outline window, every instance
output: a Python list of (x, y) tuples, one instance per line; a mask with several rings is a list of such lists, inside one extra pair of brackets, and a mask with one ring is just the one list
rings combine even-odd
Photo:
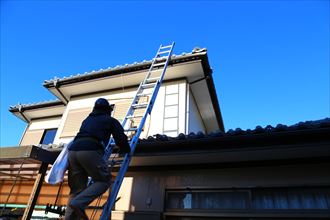
[(187, 211), (200, 210), (208, 211), (217, 210), (261, 210), (265, 211), (270, 210), (330, 210), (330, 187), (303, 187), (299, 188), (255, 188), (251, 189), (223, 190), (172, 190), (166, 192), (166, 207), (167, 211), (183, 210)]
[(54, 140), (57, 130), (57, 128), (53, 129), (46, 129), (43, 134), (42, 138), (40, 142), (40, 144), (52, 144)]
[(208, 210), (241, 209), (245, 209), (249, 208), (249, 191), (225, 191), (221, 190), (213, 191), (201, 191), (179, 192), (168, 192), (167, 195), (167, 204), (166, 202), (167, 209), (183, 209), (187, 210), (192, 209), (204, 210)]
[(273, 210), (283, 210), (288, 209), (292, 210), (297, 209), (309, 210), (314, 209), (330, 209), (330, 188), (304, 188), (296, 189), (281, 188), (277, 189), (256, 189), (251, 191), (253, 196), (252, 201), (254, 209)]

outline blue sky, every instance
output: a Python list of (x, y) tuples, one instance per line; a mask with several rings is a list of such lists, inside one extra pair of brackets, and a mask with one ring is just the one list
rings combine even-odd
[(238, 128), (246, 129), (269, 125), (275, 126), (279, 123), (290, 125), (301, 121), (322, 119), (330, 116), (329, 97), (329, 1), (284, 1), (113, 1), (2, 1), (1, 6), (1, 138), (0, 146), (12, 146), (17, 145), (26, 124), (8, 111), (9, 106), (19, 103), (28, 103), (56, 99), (42, 85), (43, 81), (57, 76), (61, 77), (93, 70), (151, 59), (161, 43), (176, 42), (174, 53), (190, 52), (195, 46), (207, 48), (221, 110), (226, 130)]

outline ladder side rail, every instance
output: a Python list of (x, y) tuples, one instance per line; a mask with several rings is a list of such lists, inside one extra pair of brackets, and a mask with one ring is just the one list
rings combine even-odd
[(128, 110), (129, 111), (127, 111), (122, 123), (122, 126), (125, 130), (126, 121), (127, 123), (127, 118), (134, 109), (133, 108), (133, 104), (137, 101), (138, 97), (138, 94), (139, 92), (142, 88), (142, 84), (141, 82), (136, 93)]
[(105, 151), (103, 157), (103, 158), (106, 162), (110, 157), (112, 153), (113, 149), (115, 145), (115, 143), (113, 137), (111, 137), (109, 141), (107, 147), (106, 145)]
[[(130, 143), (131, 151), (129, 154), (125, 154), (125, 157), (112, 188), (110, 196), (103, 209), (102, 214), (100, 220), (107, 220), (111, 214), (111, 210), (114, 205), (122, 182), (129, 166), (129, 164), (133, 155), (138, 142), (139, 137), (146, 120), (148, 113), (150, 115), (156, 98), (160, 88), (161, 84), (173, 50), (174, 42), (169, 46), (167, 47), (171, 48), (166, 60), (161, 76), (157, 81), (153, 89), (152, 95), (147, 107), (141, 120), (138, 128)], [(132, 110), (132, 106), (135, 102), (141, 86), (146, 82), (150, 75), (155, 61), (158, 55), (158, 54), (162, 47), (161, 45), (153, 61), (145, 80), (141, 83), (133, 101), (132, 104), (125, 117), (123, 125), (125, 125), (130, 111)]]
[[(171, 48), (169, 53), (166, 59), (167, 59), (160, 78), (157, 81), (152, 93), (151, 98), (149, 102), (145, 112), (143, 118), (142, 118), (136, 133), (133, 138), (135, 137), (139, 137), (146, 120), (147, 116), (151, 114), (152, 109), (157, 96), (161, 85), (167, 68), (168, 64), (170, 60), (174, 45), (174, 41), (171, 45)], [(135, 150), (136, 143), (135, 142), (133, 150), (132, 148), (131, 150), (131, 154), (132, 156)], [(132, 138), (132, 142), (134, 141)], [(136, 142), (138, 141), (137, 139)]]
[[(131, 104), (124, 118), (122, 124), (122, 126), (124, 129), (127, 121), (127, 118), (134, 110), (132, 106), (136, 101), (137, 101), (139, 92), (142, 90), (142, 85), (145, 84), (145, 83), (149, 77), (152, 70), (158, 54), (159, 52), (162, 48), (162, 43), (159, 47), (154, 59), (153, 60), (148, 72), (148, 73), (143, 82), (144, 83), (140, 83), (140, 84), (134, 98), (133, 99)], [(113, 138), (112, 138), (107, 145), (104, 156), (104, 159), (107, 160), (109, 159), (111, 154), (112, 154), (112, 149), (113, 151), (114, 146), (111, 146), (111, 141), (114, 142)]]
[[(130, 106), (130, 107), (126, 113), (126, 114), (122, 123), (122, 127), (124, 128), (126, 124), (127, 120), (127, 115), (128, 117), (130, 113), (133, 110), (132, 105), (137, 100), (139, 91), (141, 90), (142, 86), (143, 83), (140, 83), (140, 84), (134, 98), (133, 99), (132, 104)], [(162, 48), (162, 43), (159, 47), (154, 59), (153, 60), (148, 72), (148, 73), (143, 82), (145, 83), (148, 78), (149, 77), (151, 72), (153, 68), (153, 64), (155, 63), (157, 56)], [(115, 141), (112, 139), (111, 138), (108, 144), (107, 144), (105, 152), (107, 153), (110, 149), (112, 153), (112, 151), (113, 147), (111, 147), (111, 143)], [(172, 42), (171, 48), (173, 48), (173, 44), (174, 45)], [(106, 161), (109, 157), (106, 157), (105, 156)], [(110, 153), (110, 155), (109, 156), (112, 154)], [(172, 49), (171, 50), (172, 52)]]
[[(119, 191), (125, 175), (127, 171), (135, 149), (138, 142), (138, 135), (134, 135), (134, 136), (130, 144), (132, 151), (129, 153), (125, 154), (125, 155), (124, 159), (117, 176), (114, 183), (113, 183), (111, 192), (108, 200), (104, 206), (101, 217), (99, 218), (102, 220), (106, 220), (110, 217), (111, 210), (115, 203)], [(146, 110), (145, 116), (147, 115), (147, 111)]]
[[(149, 72), (144, 81), (143, 80), (144, 84), (148, 82), (147, 81), (153, 70), (155, 65), (158, 65), (154, 63), (156, 62), (159, 55), (165, 52), (161, 52), (161, 49), (165, 48), (161, 44), (156, 54), (154, 59), (153, 60), (152, 65), (150, 67)], [(167, 61), (169, 57), (171, 57), (172, 51), (173, 51), (174, 43), (173, 41), (172, 44), (166, 47), (171, 49), (169, 50), (170, 51), (166, 53), (170, 53), (166, 56), (160, 58), (165, 58)], [(167, 64), (166, 63), (168, 62), (166, 62), (164, 66), (164, 69)]]
[[(141, 82), (140, 84), (134, 98), (133, 99), (131, 104), (128, 110), (127, 111), (122, 123), (121, 124), (124, 129), (127, 121), (127, 118), (134, 110), (132, 106), (136, 101), (138, 98), (137, 94), (138, 94), (142, 87), (141, 88), (142, 84)], [(113, 149), (115, 145), (115, 141), (114, 141), (113, 137), (111, 137), (105, 149), (105, 152), (103, 158), (107, 161), (110, 157), (112, 153)]]
[[(139, 137), (148, 114), (152, 111), (153, 103), (152, 99), (151, 99), (142, 119), (140, 123), (139, 128), (136, 133), (132, 139), (130, 144), (131, 150), (130, 154), (125, 154), (125, 157), (114, 183), (113, 183), (111, 192), (110, 197), (103, 209), (102, 215), (101, 216), (101, 220), (103, 219), (106, 220), (108, 215), (109, 217), (112, 208), (116, 200), (120, 187), (130, 163), (132, 157), (134, 153), (138, 140)], [(152, 98), (156, 96), (159, 90), (160, 85), (160, 81), (158, 81), (155, 89), (153, 93)]]
[(136, 102), (138, 98), (138, 94), (142, 88), (142, 85), (146, 83), (147, 79), (148, 79), (153, 68), (153, 66), (156, 60), (155, 58), (156, 58), (158, 54), (162, 47), (162, 43), (159, 47), (154, 59), (153, 60), (151, 65), (148, 71), (148, 73), (143, 82), (144, 83), (140, 83), (140, 84), (134, 98), (133, 97), (132, 104), (131, 103), (130, 107), (126, 113), (126, 114), (122, 123), (122, 127), (124, 128), (126, 124), (127, 120), (127, 116), (131, 115), (130, 114), (133, 110), (133, 109), (132, 105)]
[(125, 155), (125, 158), (122, 165), (121, 166), (115, 181), (112, 187), (111, 195), (110, 196), (110, 200), (107, 201), (105, 207), (104, 205), (103, 211), (101, 216), (101, 220), (106, 219), (110, 214), (112, 208), (115, 203), (120, 187), (130, 163), (131, 159), (133, 155), (138, 142), (138, 139), (142, 130), (142, 128), (146, 120), (147, 116), (151, 113), (154, 103), (154, 101), (158, 93), (161, 84), (161, 80), (158, 80), (153, 92), (152, 97), (144, 114), (143, 118), (142, 118), (138, 129), (136, 134), (134, 136), (131, 141), (131, 151), (130, 153)]
[[(144, 124), (147, 117), (150, 113), (153, 105), (150, 101), (149, 106), (145, 112), (143, 117), (140, 123), (139, 128), (136, 133), (132, 139), (130, 144), (131, 150), (130, 154), (125, 154), (125, 157), (114, 183), (113, 183), (111, 192), (109, 200), (106, 203), (103, 209), (102, 214), (100, 219), (102, 220), (106, 220), (110, 214), (111, 210), (114, 205), (120, 188), (123, 180), (128, 168), (133, 155), (137, 145), (139, 136), (142, 130), (143, 124)], [(160, 83), (158, 82), (157, 87), (161, 87), (160, 86)], [(159, 88), (158, 89), (156, 88), (158, 93)], [(156, 93), (153, 94), (156, 95)]]
[(133, 155), (135, 150), (136, 144), (138, 141), (138, 139), (142, 131), (142, 129), (149, 114), (150, 116), (152, 109), (154, 105), (154, 102), (159, 91), (161, 84), (160, 80), (158, 80), (153, 92), (151, 96), (151, 98), (149, 102), (143, 117), (142, 118), (136, 133), (132, 139), (132, 147), (134, 148), (131, 148), (131, 155)]
[(134, 111), (133, 110), (133, 107), (132, 107), (135, 102), (137, 101), (139, 92), (142, 90), (143, 90), (142, 85), (145, 84), (146, 84), (147, 80), (149, 77), (153, 68), (153, 66), (156, 60), (156, 58), (158, 54), (162, 47), (162, 43), (159, 47), (159, 48), (156, 54), (154, 60), (153, 58), (152, 63), (148, 71), (148, 73), (142, 83), (140, 83), (140, 84), (134, 98), (133, 97), (132, 105), (131, 103), (130, 107), (127, 112), (122, 123), (122, 127), (125, 127), (127, 120), (127, 116), (129, 116), (130, 112)]
[(164, 76), (170, 59), (171, 59), (172, 49), (173, 51), (174, 41), (171, 45), (171, 49), (168, 56), (167, 55), (167, 60), (162, 72), (160, 79), (158, 79), (152, 93), (150, 101), (149, 100), (148, 105), (141, 120), (138, 128), (137, 131), (131, 141), (131, 150), (130, 155), (133, 155), (135, 150), (136, 145), (141, 132), (147, 118), (148, 114), (150, 115), (160, 88)]
[(148, 73), (143, 81), (143, 85), (144, 84), (148, 81), (147, 80), (151, 74), (153, 67), (156, 61), (156, 59), (162, 47), (162, 43), (159, 47), (159, 48), (154, 58), (153, 58), (151, 66), (149, 68)]
[(163, 69), (161, 76), (159, 80), (161, 81), (159, 82), (162, 82), (166, 71), (168, 65), (172, 55), (173, 49), (175, 43), (173, 42), (172, 42), (170, 51), (167, 57), (166, 62)]
[(111, 212), (111, 210), (114, 205), (115, 204), (118, 193), (123, 180), (129, 165), (131, 158), (130, 154), (126, 154), (125, 157), (123, 164), (122, 164), (115, 181), (112, 186), (111, 192), (108, 199), (103, 208), (103, 210), (100, 219), (103, 220), (108, 220)]

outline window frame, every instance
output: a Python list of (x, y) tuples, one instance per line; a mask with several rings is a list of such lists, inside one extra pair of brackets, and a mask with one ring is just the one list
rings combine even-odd
[[(57, 133), (58, 132), (58, 128), (46, 128), (48, 129), (44, 129), (43, 134), (39, 142), (39, 144), (43, 144), (45, 145), (52, 144), (54, 141)], [(52, 143), (48, 143), (48, 144), (47, 143), (43, 143), (45, 137), (48, 131), (52, 131), (55, 130), (55, 134), (53, 139), (52, 142)]]
[[(253, 199), (253, 190), (264, 189), (270, 189), (268, 190), (277, 189), (285, 189), (283, 190), (293, 189), (297, 190), (302, 189), (310, 189), (314, 190), (322, 188), (330, 189), (330, 185), (318, 185), (316, 186), (293, 186), (271, 187), (260, 187), (238, 188), (169, 188), (165, 189), (164, 204), (164, 219), (166, 219), (166, 216), (173, 216), (202, 217), (266, 217), (276, 217), (280, 218), (284, 217), (289, 218), (321, 218), (330, 217), (330, 209), (258, 209), (254, 208)], [(195, 209), (179, 209), (167, 208), (167, 201), (169, 193), (178, 192), (178, 193), (185, 192), (223, 192), (221, 191), (230, 192), (247, 191), (249, 195), (249, 204), (247, 209)]]

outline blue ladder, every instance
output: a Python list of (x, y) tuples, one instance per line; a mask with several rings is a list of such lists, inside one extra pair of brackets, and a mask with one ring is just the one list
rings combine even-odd
[[(118, 160), (114, 159), (109, 163), (113, 165), (120, 165), (119, 171), (117, 176), (111, 187), (111, 191), (106, 203), (105, 203), (100, 220), (109, 220), (111, 217), (111, 211), (114, 206), (121, 185), (130, 163), (144, 125), (147, 118), (151, 113), (154, 104), (159, 90), (161, 86), (164, 76), (172, 54), (173, 48), (175, 43), (174, 42), (170, 45), (166, 46), (161, 45), (152, 61), (152, 63), (144, 80), (140, 84), (132, 103), (127, 112), (125, 117), (122, 122), (122, 125), (126, 134), (132, 137), (130, 143), (131, 152), (124, 155), (124, 160)], [(108, 161), (112, 153), (114, 146), (114, 141), (112, 138), (108, 144), (105, 151), (104, 158), (107, 162)], [(140, 119), (139, 125), (135, 126), (133, 122), (137, 119)], [(143, 98), (151, 96), (148, 102), (143, 102)], [(137, 114), (137, 112), (141, 112), (141, 109), (145, 109), (143, 114)]]

